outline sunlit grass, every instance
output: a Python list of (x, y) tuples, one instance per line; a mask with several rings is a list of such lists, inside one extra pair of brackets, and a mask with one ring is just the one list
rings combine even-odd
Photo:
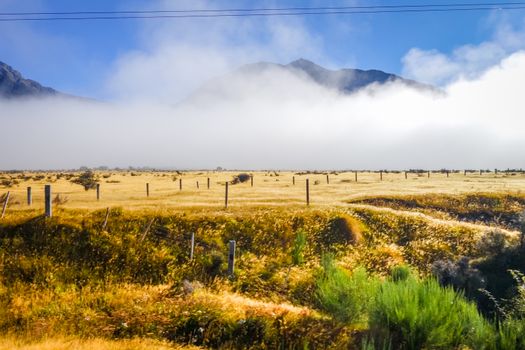
[[(332, 206), (344, 205), (347, 200), (365, 196), (384, 195), (382, 196), (434, 193), (458, 194), (472, 192), (497, 192), (516, 193), (525, 189), (525, 175), (510, 176), (489, 174), (480, 175), (454, 173), (447, 178), (445, 174), (433, 173), (430, 178), (410, 173), (406, 180), (403, 173), (384, 173), (381, 182), (378, 173), (362, 172), (358, 173), (358, 182), (354, 182), (354, 172), (342, 172), (330, 175), (330, 184), (326, 184), (326, 176), (322, 174), (312, 174), (298, 175), (292, 172), (267, 173), (258, 171), (252, 173), (254, 177), (254, 188), (250, 182), (229, 186), (229, 208), (277, 206), (286, 207), (305, 206), (305, 180), (309, 177), (311, 185), (311, 206)], [(101, 199), (97, 202), (95, 190), (85, 191), (82, 186), (72, 183), (64, 177), (57, 178), (57, 173), (26, 174), (26, 176), (45, 176), (38, 180), (31, 179), (25, 180), (20, 174), (0, 174), (1, 177), (17, 180), (11, 187), (0, 186), (0, 192), (10, 191), (13, 197), (8, 211), (29, 209), (26, 203), (26, 187), (31, 186), (33, 190), (33, 208), (42, 211), (43, 205), (43, 185), (52, 184), (53, 193), (69, 199), (62, 207), (69, 208), (92, 209), (111, 207), (122, 207), (126, 209), (173, 209), (190, 211), (198, 208), (220, 210), (224, 207), (224, 183), (231, 180), (239, 171), (221, 172), (210, 171), (177, 173), (173, 172), (97, 172), (101, 187)], [(150, 183), (150, 196), (146, 198), (146, 183)], [(183, 188), (179, 191), (179, 179), (183, 179)], [(209, 190), (206, 185), (208, 176), (211, 183)], [(296, 184), (291, 183), (294, 176)]]
[(0, 350), (141, 350), (145, 349), (158, 350), (197, 350), (201, 348), (194, 346), (184, 346), (166, 342), (147, 339), (117, 340), (112, 340), (95, 338), (91, 339), (66, 338), (60, 337), (45, 338), (41, 340), (33, 340), (21, 339), (13, 337), (7, 337), (5, 338), (0, 338)]

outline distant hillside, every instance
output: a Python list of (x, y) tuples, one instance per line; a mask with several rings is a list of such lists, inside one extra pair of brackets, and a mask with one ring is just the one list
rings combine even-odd
[(211, 80), (192, 93), (186, 101), (195, 104), (205, 103), (211, 98), (215, 100), (227, 99), (234, 100), (245, 95), (252, 96), (262, 92), (266, 88), (272, 89), (279, 88), (285, 97), (294, 94), (294, 87), (286, 85), (293, 77), (312, 82), (316, 84), (341, 93), (349, 95), (367, 87), (392, 83), (397, 83), (420, 91), (438, 91), (438, 89), (431, 86), (378, 70), (343, 69), (337, 70), (330, 70), (304, 59), (299, 59), (285, 65), (266, 62), (262, 62), (245, 65), (227, 74)]
[(17, 71), (10, 66), (0, 61), (0, 97), (5, 98), (30, 97), (41, 97), (57, 95), (61, 95), (61, 93), (51, 88), (43, 86), (37, 82), (23, 77), (20, 72)]
[(259, 73), (265, 70), (274, 68), (286, 70), (295, 74), (304, 75), (317, 83), (326, 87), (336, 89), (341, 92), (349, 94), (373, 84), (383, 84), (391, 82), (398, 82), (415, 88), (426, 89), (433, 87), (389, 73), (378, 70), (347, 69), (333, 70), (327, 69), (312, 62), (304, 59), (299, 59), (285, 65), (264, 62), (247, 65), (240, 68), (238, 71), (252, 73)]

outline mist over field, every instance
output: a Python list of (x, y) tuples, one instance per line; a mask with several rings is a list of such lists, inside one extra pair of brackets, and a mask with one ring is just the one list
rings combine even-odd
[[(221, 78), (243, 64), (261, 61), (286, 63), (303, 56), (329, 68), (334, 65), (324, 53), (322, 39), (305, 27), (300, 19), (269, 19), (262, 28), (250, 21), (227, 19), (211, 22), (204, 33), (199, 22), (142, 22), (140, 34), (142, 49), (122, 54), (108, 69), (106, 81), (101, 82), (101, 89), (110, 97), (107, 102), (56, 98), (0, 101), (0, 124), (3, 130), (0, 143), (2, 169), (23, 168), (42, 169), (105, 165), (122, 167), (139, 166), (182, 168), (303, 169), (456, 168), (525, 167), (523, 158), (525, 121), (522, 115), (525, 105), (521, 91), (525, 67), (525, 37), (522, 30), (499, 26), (492, 41), (458, 48), (450, 57), (433, 50), (411, 49), (403, 58), (403, 76), (440, 87), (442, 92), (420, 91), (395, 83), (370, 87), (352, 95), (344, 95), (282, 70), (267, 71), (256, 78), (237, 75), (229, 80)], [(198, 89), (208, 82), (218, 80), (222, 82), (213, 89)], [(207, 8), (208, 2), (190, 2), (185, 6)], [(227, 39), (233, 33), (245, 32), (233, 42)], [(263, 33), (264, 41), (255, 42), (251, 37)], [(158, 2), (158, 6), (169, 7), (169, 2)]]

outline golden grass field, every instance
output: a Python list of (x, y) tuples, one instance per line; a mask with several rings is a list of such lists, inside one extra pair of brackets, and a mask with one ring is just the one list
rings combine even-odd
[[(517, 246), (521, 232), (501, 214), (514, 218), (525, 208), (525, 173), (447, 173), (436, 172), (420, 174), (397, 172), (372, 172), (357, 172), (343, 172), (324, 174), (285, 172), (245, 172), (253, 175), (253, 183), (231, 184), (232, 179), (243, 171), (142, 172), (132, 171), (96, 171), (100, 188), (100, 200), (95, 189), (85, 191), (83, 186), (70, 182), (82, 173), (50, 172), (0, 173), (0, 212), (3, 194), (10, 193), (9, 205), (0, 224), (5, 252), (0, 251), (0, 304), (0, 320), (7, 331), (0, 335), (0, 350), (73, 349), (129, 350), (142, 349), (182, 349), (237, 348), (231, 344), (241, 340), (250, 345), (251, 332), (246, 338), (232, 331), (249, 319), (264, 330), (268, 345), (280, 337), (274, 332), (279, 329), (284, 339), (293, 339), (298, 332), (312, 344), (308, 348), (334, 343), (359, 348), (360, 335), (368, 332), (366, 321), (358, 321), (345, 325), (318, 306), (316, 290), (322, 262), (319, 249), (332, 248), (336, 251), (339, 266), (349, 271), (359, 265), (383, 282), (394, 266), (409, 264), (422, 276), (428, 276), (434, 261), (471, 255), (481, 261), (479, 241), (495, 230), (504, 234), (508, 246)], [(206, 270), (214, 260), (209, 258), (226, 254), (226, 242), (234, 238), (241, 244), (234, 279)], [(52, 186), (52, 198), (59, 196), (65, 202), (53, 207), (53, 220), (39, 220), (44, 212), (44, 187), (47, 183)], [(291, 251), (299, 236), (298, 232), (307, 232), (306, 263), (292, 263)], [(187, 261), (185, 231), (197, 231), (197, 261)], [(355, 238), (350, 242), (333, 242), (323, 234), (341, 231), (339, 223)], [(372, 199), (407, 198), (412, 195), (429, 195), (408, 202), (419, 203), (419, 208), (401, 203), (366, 201)], [(182, 279), (195, 280), (195, 290), (186, 295), (180, 285)], [(101, 228), (106, 208), (123, 208), (112, 212), (108, 226)], [(230, 182), (228, 208), (224, 206), (225, 182)], [(310, 182), (310, 210), (306, 206), (306, 179)], [(32, 188), (33, 203), (29, 207), (26, 200), (27, 186)], [(95, 272), (100, 267), (107, 268), (103, 282)], [(470, 217), (466, 214), (482, 212), (489, 207), (488, 214)], [(201, 340), (193, 329), (206, 329)], [(155, 219), (155, 227), (145, 236)], [(156, 283), (150, 278), (161, 275)], [(126, 264), (116, 264), (125, 258)], [(143, 275), (151, 279), (140, 280)]]
[[(325, 174), (313, 174), (297, 175), (293, 172), (249, 172), (253, 175), (254, 187), (248, 182), (229, 186), (229, 198), (228, 205), (229, 209), (252, 207), (279, 206), (302, 206), (306, 204), (305, 191), (305, 184), (307, 177), (310, 182), (310, 204), (315, 207), (342, 206), (348, 200), (366, 196), (428, 194), (434, 193), (459, 194), (474, 192), (499, 192), (519, 194), (525, 189), (525, 174), (468, 173), (465, 177), (464, 172), (447, 174), (435, 172), (428, 178), (426, 173), (422, 174), (408, 173), (406, 180), (404, 173), (384, 173), (382, 182), (378, 172), (359, 172), (357, 183), (353, 172), (330, 173), (328, 185)], [(226, 171), (220, 172), (185, 172), (180, 175), (174, 172), (97, 172), (100, 184), (101, 199), (97, 202), (95, 190), (85, 191), (82, 186), (75, 184), (64, 178), (56, 179), (56, 173), (31, 173), (27, 176), (43, 175), (47, 177), (41, 180), (18, 180), (19, 183), (8, 187), (0, 185), (0, 195), (10, 191), (11, 196), (9, 210), (21, 210), (28, 209), (26, 201), (26, 188), (31, 185), (33, 193), (33, 209), (44, 209), (44, 184), (51, 184), (54, 198), (57, 194), (68, 200), (60, 207), (80, 209), (100, 209), (110, 207), (121, 207), (125, 209), (181, 210), (204, 209), (220, 209), (224, 207), (225, 183), (241, 172)], [(16, 178), (17, 174), (3, 174), (4, 178)], [(150, 197), (146, 197), (146, 183), (149, 183)], [(210, 189), (207, 189), (207, 178), (210, 178)], [(179, 179), (182, 179), (182, 190), (179, 189)], [(295, 185), (291, 182), (295, 176)]]
[(28, 342), (21, 339), (14, 338), (0, 339), (0, 350), (91, 350), (95, 349), (100, 350), (139, 350), (143, 349), (158, 350), (196, 350), (200, 347), (188, 346), (181, 346), (170, 344), (166, 342), (139, 339), (114, 341), (102, 339), (86, 339), (82, 340), (73, 338), (55, 338), (41, 340), (37, 342)]

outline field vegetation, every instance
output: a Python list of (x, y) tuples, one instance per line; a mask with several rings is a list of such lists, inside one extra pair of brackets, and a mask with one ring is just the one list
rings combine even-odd
[[(520, 188), (525, 182), (520, 174), (480, 174), (444, 173), (421, 174), (385, 173), (381, 182), (377, 173), (360, 173), (357, 184), (353, 173), (330, 174), (330, 184), (326, 184), (326, 174), (309, 174), (266, 172), (138, 173), (94, 172), (89, 178), (81, 173), (13, 173), (0, 175), (13, 183), (0, 189), (11, 194), (5, 217), (0, 222), (0, 349), (195, 349), (200, 348), (261, 349), (525, 349), (525, 250), (520, 240), (523, 227), (520, 216), (525, 204)], [(69, 199), (55, 207), (52, 218), (43, 217), (42, 195), (37, 191), (45, 182), (53, 185), (53, 194)], [(230, 186), (232, 202), (228, 209), (223, 208), (224, 181), (235, 181), (238, 174), (250, 174)], [(237, 242), (234, 276), (228, 276), (228, 241)], [(306, 177), (320, 181), (312, 187), (312, 205), (305, 207), (303, 184)], [(78, 184), (78, 178), (101, 183), (101, 199), (97, 201), (93, 190)], [(29, 207), (24, 199), (27, 185), (34, 189), (34, 204)], [(191, 233), (195, 238), (194, 257), (190, 257)], [(150, 183), (150, 197), (146, 197), (145, 183)], [(206, 177), (212, 178), (209, 191)]]

